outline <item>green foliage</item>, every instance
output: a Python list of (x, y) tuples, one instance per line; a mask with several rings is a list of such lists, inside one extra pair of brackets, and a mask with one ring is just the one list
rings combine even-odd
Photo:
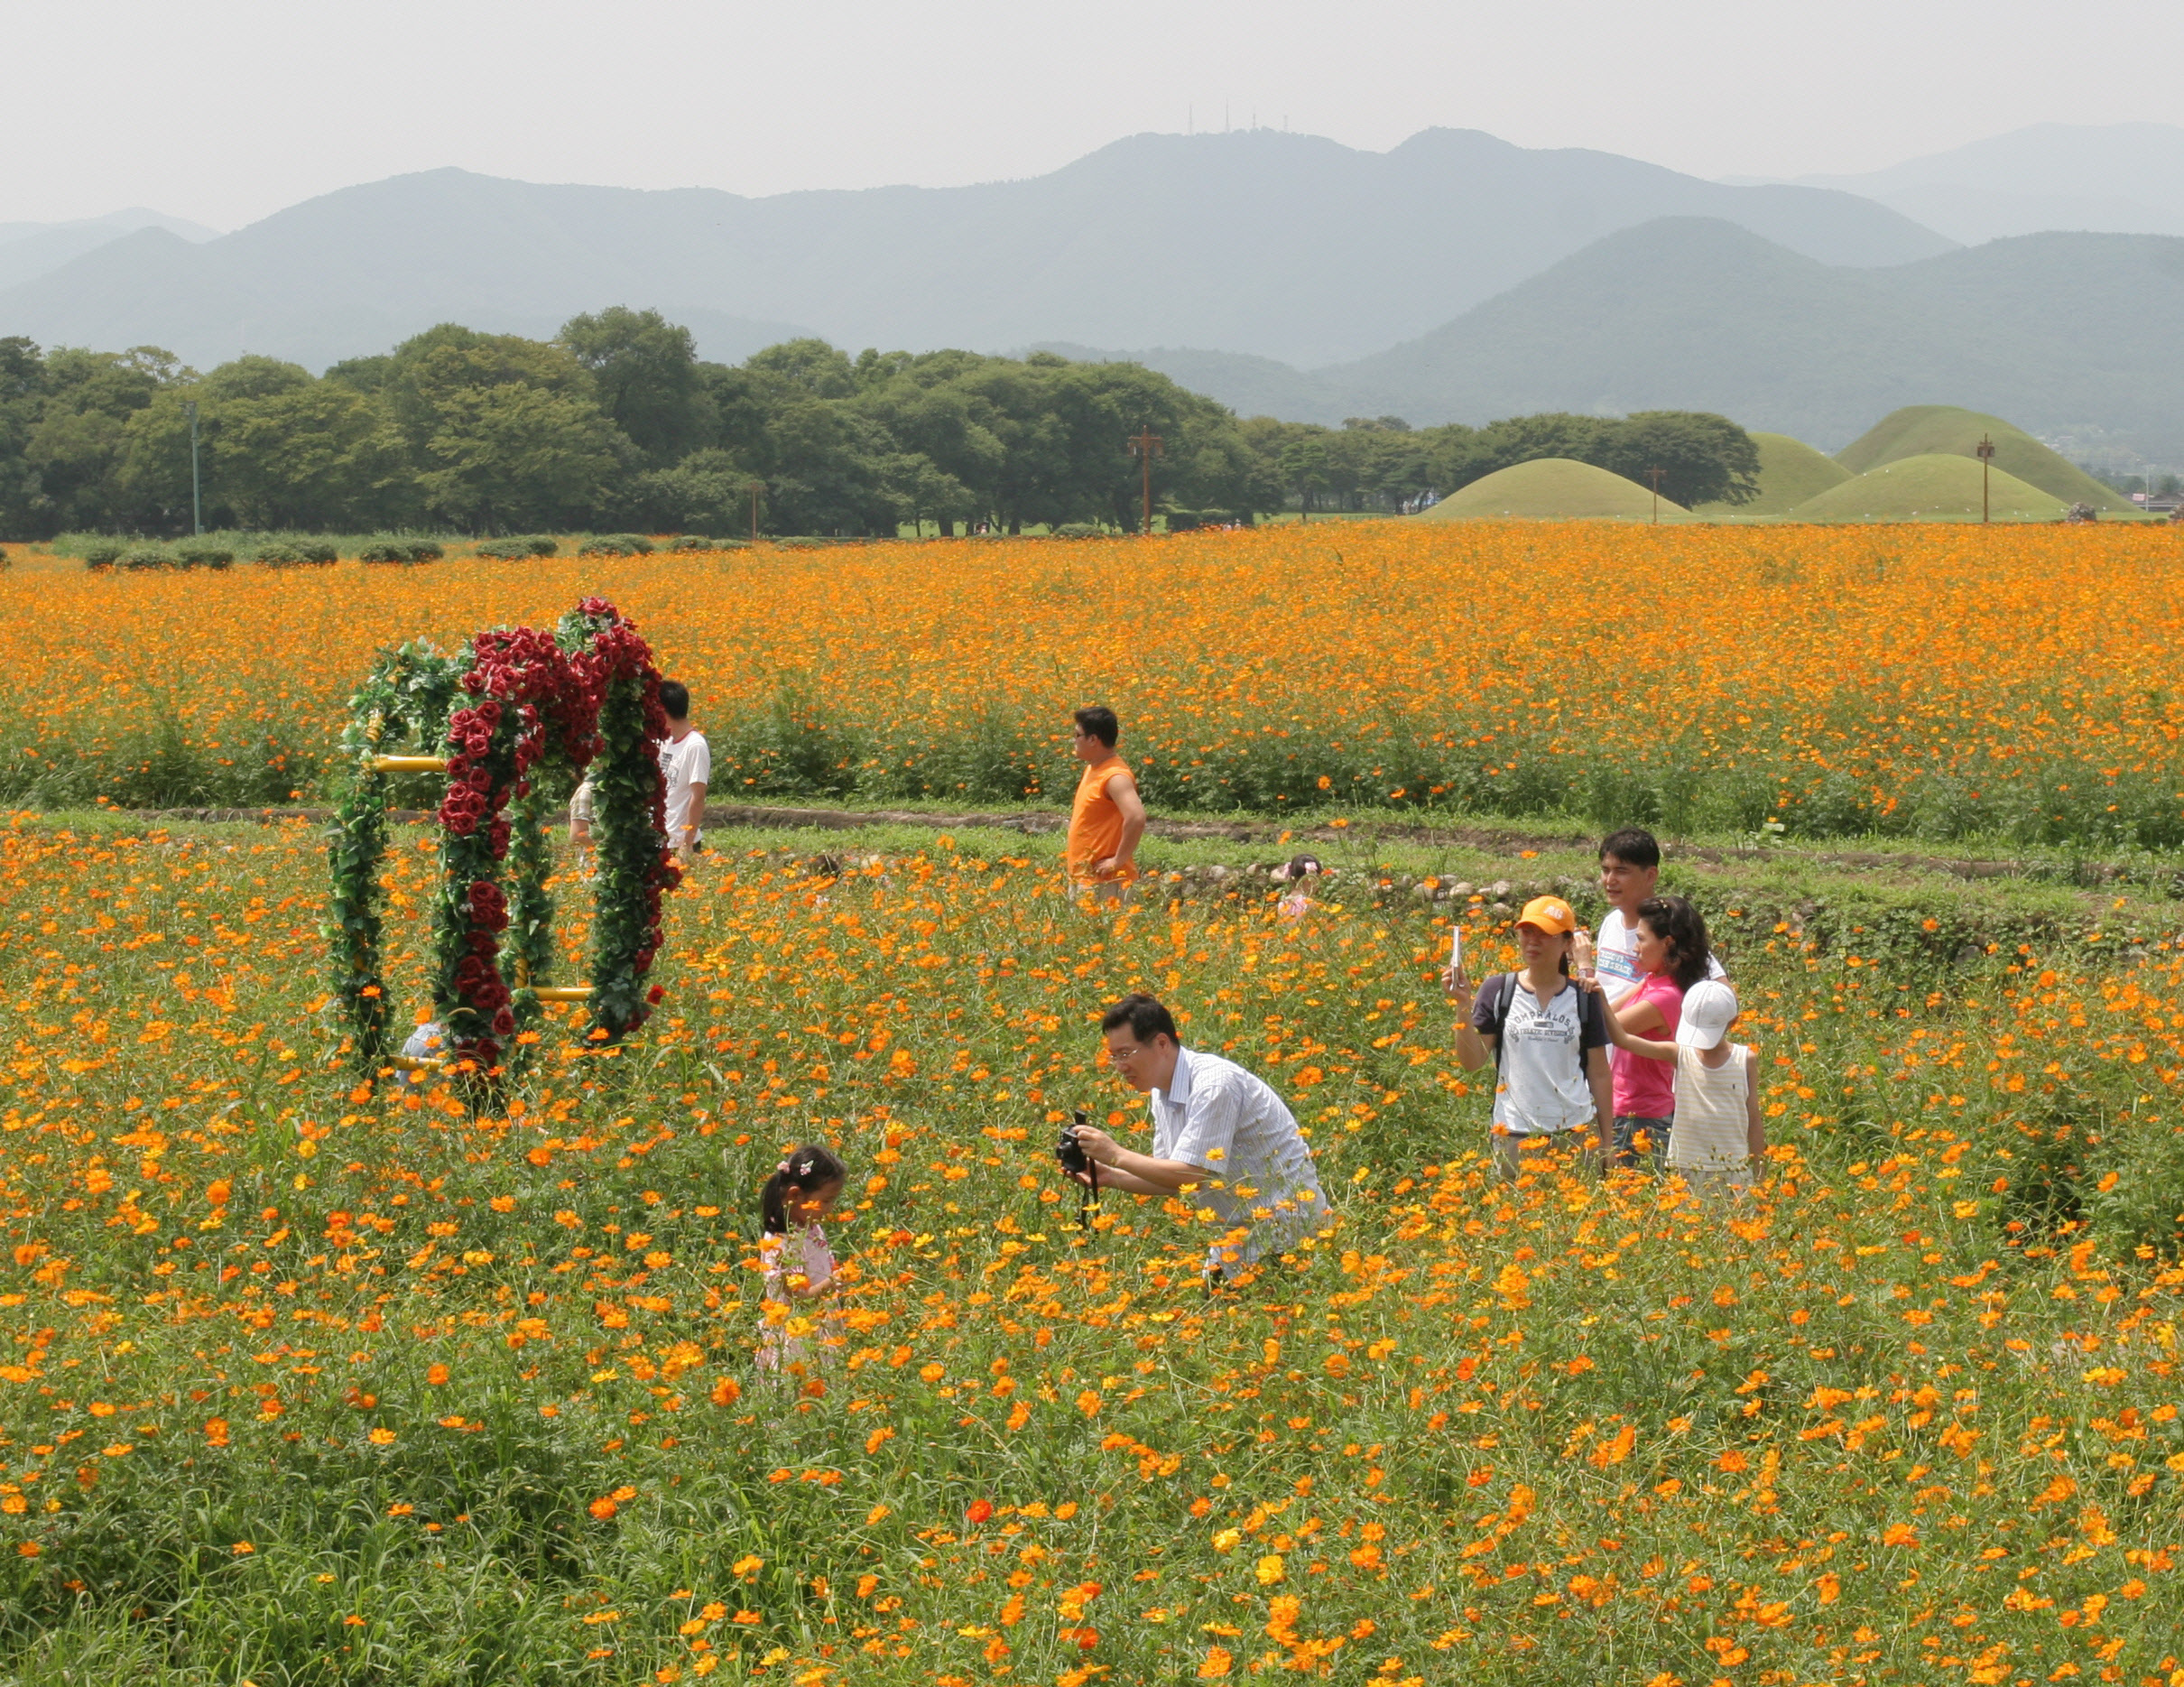
[(1537, 460), (1565, 459), (1591, 465), (1635, 482), (1644, 482), (1647, 468), (1662, 468), (1661, 496), (1687, 508), (1695, 501), (1740, 505), (1757, 495), (1761, 458), (1750, 436), (1726, 418), (1703, 412), (1654, 411), (1616, 419), (1555, 412), (1507, 419), (1476, 429), (1457, 424), (1414, 431), (1398, 418), (1351, 419), (1339, 430), (1255, 418), (1244, 427), (1265, 484), (1306, 501), (1302, 507), (1392, 511), (1431, 490), (1447, 497), (1489, 475)]
[(375, 539), (359, 547), (356, 555), (361, 562), (375, 565), (417, 565), (440, 561), (444, 556), (444, 547), (435, 541), (399, 537)]
[(660, 946), (662, 896), (680, 877), (669, 860), (664, 804), (666, 784), (658, 748), (667, 735), (667, 719), (659, 700), (660, 679), (648, 647), (610, 607), (594, 599), (563, 619), (558, 635), (564, 649), (594, 652), (605, 682), (597, 705), (598, 753), (590, 765), (594, 798), (598, 903), (588, 942), (589, 1012), (595, 1030), (607, 1040), (618, 1039), (643, 1024), (651, 1013), (649, 974)]
[(383, 653), (351, 700), (340, 750), (346, 772), (329, 847), (330, 891), (324, 931), (332, 963), (331, 988), (358, 1065), (375, 1067), (389, 1052), (392, 1020), (384, 970), (383, 894), (377, 879), (386, 846), (387, 774), (374, 766), (374, 757), (399, 753), (438, 754), (467, 660), (443, 654), (426, 641), (415, 641)]
[(638, 311), (617, 306), (595, 315), (579, 315), (564, 325), (559, 339), (591, 374), (602, 409), (649, 467), (670, 465), (705, 447), (717, 427), (717, 419), (699, 373), (690, 330), (667, 322), (656, 310)]
[(191, 520), (188, 406), (196, 405), (207, 524), (264, 530), (403, 529), (435, 523), (481, 534), (539, 528), (730, 533), (757, 525), (773, 534), (892, 536), (901, 525), (1136, 528), (1143, 485), (1124, 441), (1147, 428), (1161, 438), (1152, 488), (1173, 531), (1299, 501), (1309, 509), (1388, 510), (1432, 488), (1446, 495), (1495, 470), (1544, 457), (1568, 457), (1628, 476), (1661, 466), (1667, 497), (1736, 502), (1752, 495), (1760, 463), (1749, 438), (1718, 416), (1656, 411), (1617, 420), (1565, 414), (1413, 431), (1398, 418), (1355, 419), (1339, 431), (1235, 417), (1139, 364), (1073, 363), (1048, 352), (1016, 360), (960, 351), (847, 354), (818, 338), (785, 342), (733, 368), (696, 360), (689, 332), (652, 312), (617, 308), (572, 319), (552, 343), (440, 324), (383, 356), (338, 364), (322, 377), (272, 358), (245, 356), (200, 376), (154, 349), (101, 355), (0, 341), (0, 533), (45, 537), (68, 527), (175, 535)]
[(475, 547), (474, 554), (498, 560), (520, 560), (557, 554), (560, 546), (556, 539), (541, 535), (524, 535), (483, 541)]
[(650, 554), (653, 549), (651, 540), (641, 535), (625, 533), (598, 535), (586, 542), (578, 553), (586, 556), (628, 556)]

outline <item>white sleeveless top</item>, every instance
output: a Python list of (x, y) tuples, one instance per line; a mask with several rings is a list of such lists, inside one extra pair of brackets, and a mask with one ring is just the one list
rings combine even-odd
[(1685, 1170), (1725, 1170), (1744, 1165), (1749, 1155), (1747, 1108), (1754, 1052), (1746, 1045), (1732, 1045), (1732, 1058), (1717, 1069), (1707, 1068), (1696, 1049), (1678, 1047), (1675, 1077), (1675, 1111), (1666, 1163)]

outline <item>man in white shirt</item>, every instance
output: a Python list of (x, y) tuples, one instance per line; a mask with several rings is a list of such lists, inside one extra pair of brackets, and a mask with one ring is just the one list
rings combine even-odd
[(1203, 1219), (1223, 1226), (1225, 1233), (1209, 1249), (1204, 1268), (1210, 1281), (1248, 1281), (1258, 1260), (1310, 1246), (1333, 1220), (1312, 1165), (1311, 1152), (1286, 1104), (1266, 1083), (1227, 1059), (1181, 1046), (1170, 1010), (1148, 995), (1128, 996), (1106, 1011), (1102, 1023), (1108, 1061), (1124, 1081), (1147, 1097), (1154, 1127), (1151, 1154), (1125, 1148), (1096, 1126), (1075, 1126), (1077, 1140), (1098, 1169), (1098, 1185), (1161, 1197), (1182, 1192)]
[(686, 868), (701, 845), (704, 808), (710, 771), (709, 746), (702, 734), (695, 730), (689, 719), (689, 696), (687, 687), (679, 681), (662, 681), (658, 693), (669, 724), (669, 737), (658, 752), (665, 778), (665, 820), (670, 849)]
[[(1659, 843), (1648, 830), (1627, 827), (1605, 838), (1598, 851), (1601, 893), (1611, 907), (1602, 921), (1595, 941), (1596, 975), (1610, 1008), (1620, 1008), (1643, 980), (1636, 960), (1636, 917), (1639, 907), (1656, 894), (1661, 857)], [(1709, 955), (1708, 977), (1722, 980), (1726, 975), (1717, 955)]]

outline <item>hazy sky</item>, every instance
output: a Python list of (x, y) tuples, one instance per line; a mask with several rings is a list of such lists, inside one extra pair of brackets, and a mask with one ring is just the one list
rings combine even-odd
[(528, 180), (654, 187), (704, 185), (751, 194), (898, 182), (939, 185), (1041, 173), (1124, 134), (1259, 120), (1380, 150), (1432, 125), (1481, 128), (1525, 146), (1583, 145), (1623, 153), (1706, 176), (1864, 171), (2036, 122), (2184, 121), (2184, 80), (2163, 71), (2176, 8), (2150, 0), (1347, 0), (1341, 5), (1281, 0), (941, 0), (916, 6), (870, 0), (0, 0), (9, 70), (0, 107), (0, 220), (60, 220), (141, 204), (227, 229), (349, 183), (448, 164)]

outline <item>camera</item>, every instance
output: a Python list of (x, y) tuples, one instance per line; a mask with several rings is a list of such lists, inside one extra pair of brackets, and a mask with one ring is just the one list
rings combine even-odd
[(1065, 1171), (1074, 1173), (1085, 1173), (1090, 1171), (1093, 1163), (1074, 1134), (1075, 1127), (1090, 1124), (1088, 1114), (1082, 1108), (1073, 1110), (1072, 1124), (1062, 1126), (1054, 1147), (1054, 1156)]

